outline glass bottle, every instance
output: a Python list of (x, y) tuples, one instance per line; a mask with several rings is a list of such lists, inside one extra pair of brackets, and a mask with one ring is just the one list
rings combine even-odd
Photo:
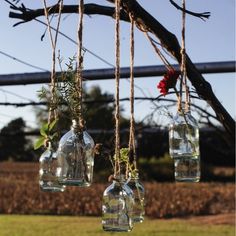
[(91, 136), (85, 130), (81, 132), (78, 131), (78, 127), (77, 122), (73, 119), (72, 127), (70, 131), (69, 131), (60, 139), (58, 151), (58, 157), (60, 165), (58, 172), (59, 180), (61, 184), (72, 186), (77, 186), (86, 187), (91, 185), (93, 177), (94, 155), (94, 142)]
[(134, 223), (143, 222), (145, 213), (145, 190), (143, 185), (139, 180), (139, 174), (137, 173), (135, 173), (135, 175), (130, 177), (129, 182), (128, 180), (127, 184), (130, 188), (132, 191), (134, 196), (134, 200), (133, 213), (132, 212), (133, 217), (133, 221)]
[(169, 127), (169, 150), (170, 156), (174, 159), (175, 171), (175, 180), (182, 182), (199, 182), (200, 178), (200, 162), (199, 139), (199, 130), (198, 125), (196, 121), (190, 112), (191, 111), (187, 112), (179, 111), (173, 120)]
[(132, 230), (133, 226), (132, 212), (134, 201), (133, 193), (131, 189), (127, 185), (125, 181), (124, 174), (116, 177), (111, 185), (107, 187), (103, 194), (102, 211), (102, 226), (104, 231), (121, 232), (128, 232)]
[(44, 152), (40, 157), (39, 162), (39, 184), (40, 188), (42, 191), (53, 192), (62, 192), (65, 190), (65, 186), (60, 184), (59, 181), (57, 174), (58, 163), (57, 154), (53, 149), (50, 142), (49, 141), (47, 149)]

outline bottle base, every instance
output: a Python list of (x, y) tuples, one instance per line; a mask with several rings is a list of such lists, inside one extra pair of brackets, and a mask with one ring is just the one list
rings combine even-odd
[(195, 183), (200, 182), (200, 177), (196, 178), (175, 178), (176, 182), (190, 182), (188, 183), (194, 182)]
[(128, 228), (130, 229), (125, 229), (110, 227), (104, 227), (103, 225), (103, 230), (107, 232), (131, 232), (132, 229)]
[(178, 182), (199, 182), (200, 180), (200, 159), (199, 155), (184, 155), (175, 157), (174, 156), (175, 175), (175, 180)]
[(64, 186), (62, 187), (50, 187), (48, 186), (44, 187), (40, 186), (40, 190), (44, 192), (64, 192), (65, 191), (65, 187)]
[(133, 222), (134, 223), (142, 223), (144, 221), (144, 217), (134, 217), (132, 218)]
[(79, 180), (80, 181), (76, 180), (72, 180), (66, 179), (68, 180), (64, 180), (60, 181), (60, 184), (68, 186), (74, 186), (83, 187), (87, 187), (91, 186), (91, 183)]

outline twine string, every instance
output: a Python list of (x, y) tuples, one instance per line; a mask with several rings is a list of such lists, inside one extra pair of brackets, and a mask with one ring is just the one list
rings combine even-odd
[(82, 131), (84, 128), (83, 109), (83, 79), (82, 75), (83, 65), (83, 25), (84, 7), (84, 0), (79, 0), (79, 10), (78, 8), (79, 14), (78, 34), (78, 44), (77, 59), (76, 78), (75, 83), (76, 81), (76, 87), (78, 99), (77, 109), (76, 111), (78, 118), (79, 123), (78, 125), (79, 131)]
[(181, 55), (181, 72), (180, 91), (180, 97), (178, 103), (178, 111), (181, 111), (182, 109), (182, 98), (183, 88), (184, 86), (185, 98), (185, 107), (184, 112), (188, 112), (190, 107), (190, 100), (189, 89), (187, 84), (187, 80), (186, 61), (186, 51), (185, 36), (186, 18), (186, 13), (185, 8), (186, 10), (186, 4), (185, 0), (182, 0), (182, 9), (183, 7), (182, 16), (182, 30), (181, 34), (182, 36)]
[(115, 162), (114, 175), (116, 178), (117, 174), (120, 174), (120, 117), (119, 98), (119, 90), (120, 70), (120, 7), (121, 5), (120, 0), (116, 0), (115, 3), (115, 55), (116, 59), (115, 76), (115, 89), (116, 87), (115, 96), (115, 158), (116, 156)]
[(127, 163), (126, 176), (126, 178), (128, 178), (129, 170), (128, 171), (128, 166), (129, 164), (133, 164), (134, 166), (134, 170), (137, 171), (136, 153), (135, 142), (135, 128), (134, 109), (134, 20), (132, 15), (130, 13), (130, 24), (131, 22), (130, 29), (130, 122), (129, 141), (129, 163)]
[(173, 69), (172, 65), (170, 64), (161, 51), (156, 45), (153, 41), (153, 40), (150, 36), (147, 31), (144, 31), (144, 33), (147, 38), (150, 42), (155, 51), (158, 55), (168, 70), (169, 69)]
[(49, 35), (50, 40), (52, 49), (52, 66), (50, 82), (50, 100), (49, 104), (48, 121), (48, 126), (53, 120), (58, 118), (57, 99), (56, 92), (56, 68), (55, 70), (56, 64), (56, 51), (55, 53), (56, 48), (59, 31), (60, 24), (61, 20), (61, 16), (63, 5), (63, 0), (61, 0), (58, 2), (59, 6), (58, 19), (56, 28), (56, 32), (54, 38), (53, 37), (52, 31), (50, 25), (49, 15), (47, 7), (46, 0), (43, 0), (44, 8), (44, 13), (46, 18)]

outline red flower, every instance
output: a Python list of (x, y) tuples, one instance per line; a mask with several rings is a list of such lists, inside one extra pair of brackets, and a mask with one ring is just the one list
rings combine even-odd
[(168, 70), (166, 74), (165, 74), (163, 79), (161, 80), (157, 86), (158, 89), (160, 89), (160, 93), (164, 95), (164, 96), (169, 92), (167, 91), (171, 88), (174, 88), (177, 82), (177, 80), (180, 74), (180, 72), (176, 72), (174, 69), (169, 69), (171, 70)]

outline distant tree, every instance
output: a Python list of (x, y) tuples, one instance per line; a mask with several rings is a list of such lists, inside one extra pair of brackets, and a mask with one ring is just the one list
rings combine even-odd
[[(107, 93), (102, 93), (102, 92), (99, 86), (93, 86), (85, 95), (85, 99), (89, 102), (85, 104), (85, 116), (86, 126), (90, 129), (113, 129), (114, 127), (114, 103), (112, 102), (108, 104), (109, 103), (104, 103), (101, 101), (113, 101), (115, 97), (111, 94)], [(129, 121), (121, 115), (121, 119), (120, 120), (121, 124), (121, 128), (125, 128), (129, 126)], [(122, 108), (121, 111), (122, 113)]]
[(31, 141), (26, 139), (25, 135), (23, 133), (26, 127), (25, 121), (21, 118), (18, 118), (11, 121), (4, 127), (2, 129), (0, 132), (0, 161), (7, 160), (25, 161), (29, 161), (32, 160), (33, 156), (31, 151), (28, 150), (32, 149), (32, 146)]
[[(102, 92), (99, 86), (93, 86), (88, 90), (84, 87), (84, 102), (83, 106), (84, 110), (84, 117), (86, 124), (87, 129), (114, 129), (114, 96), (111, 94)], [(59, 126), (60, 130), (68, 130), (71, 124), (71, 120), (69, 112), (66, 105), (62, 105), (59, 110), (59, 117), (60, 115)], [(48, 108), (36, 108), (36, 117), (39, 123), (47, 122)], [(127, 128), (129, 125), (129, 120), (122, 116), (122, 107), (121, 109), (121, 116), (120, 120), (121, 124), (121, 128)], [(111, 101), (108, 103), (105, 101)]]

